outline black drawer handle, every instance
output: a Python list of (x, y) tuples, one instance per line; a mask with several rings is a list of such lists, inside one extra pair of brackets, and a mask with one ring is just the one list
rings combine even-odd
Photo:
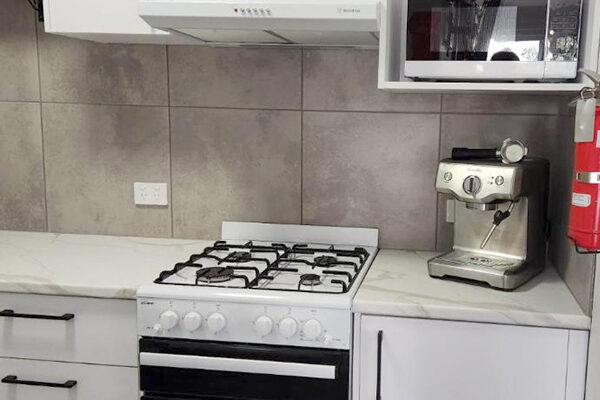
[(383, 331), (379, 331), (378, 333), (377, 340), (377, 370), (376, 393), (376, 400), (381, 400), (381, 367), (382, 353), (382, 349)]
[(67, 380), (66, 382), (62, 383), (43, 382), (35, 381), (22, 380), (18, 380), (17, 376), (13, 375), (8, 375), (1, 380), (2, 383), (12, 384), (16, 384), (32, 386), (40, 386), (56, 388), (65, 388), (69, 389), (74, 387), (78, 384), (76, 380)]
[(22, 318), (29, 319), (57, 320), (68, 321), (74, 319), (74, 314), (70, 313), (67, 313), (59, 316), (49, 315), (31, 314), (15, 313), (14, 310), (8, 309), (4, 309), (6, 310), (0, 311), (0, 317)]

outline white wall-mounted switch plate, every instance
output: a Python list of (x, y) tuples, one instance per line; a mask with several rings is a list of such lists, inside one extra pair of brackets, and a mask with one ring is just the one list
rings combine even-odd
[(134, 182), (134, 201), (136, 205), (148, 205), (167, 206), (168, 204), (167, 183), (156, 183)]

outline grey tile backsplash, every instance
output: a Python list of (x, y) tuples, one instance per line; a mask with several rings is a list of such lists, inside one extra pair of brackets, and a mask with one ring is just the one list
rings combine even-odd
[(170, 99), (173, 106), (216, 107), (274, 109), (300, 109), (301, 101), (301, 50), (295, 49), (235, 49), (192, 46), (170, 46), (168, 50), (169, 56)]
[(40, 103), (0, 103), (0, 229), (17, 230), (44, 231), (46, 226), (44, 191), (44, 179), (42, 147), (42, 135), (40, 123)]
[(375, 227), (380, 228), (380, 246), (387, 248), (435, 249), (436, 197), (434, 186), (437, 163), (440, 119), (438, 114), (366, 113), (304, 112), (303, 128), (303, 222), (311, 224)]
[(303, 65), (303, 106), (305, 110), (362, 111), (389, 112), (428, 112), (439, 113), (441, 105), (441, 94), (394, 94), (377, 89), (378, 52), (373, 50), (353, 51), (312, 50), (307, 48), (304, 52)]
[(4, 0), (2, 4), (2, 12), (0, 12), (0, 99), (10, 101), (40, 101), (39, 78), (37, 56), (36, 23), (29, 4), (25, 1), (12, 0), (8, 1)]
[[(566, 105), (569, 96), (440, 94), (393, 94), (377, 90), (378, 52), (368, 50), (207, 48), (191, 46), (109, 45), (46, 34), (24, 0), (4, 0), (0, 23), (0, 229), (218, 239), (221, 220), (236, 220), (379, 227), (381, 247), (428, 250), (445, 249), (451, 242), (451, 226), (445, 223), (445, 201), (434, 192), (434, 176), (438, 160), (448, 155), (452, 146), (495, 146), (506, 136), (526, 140), (532, 155), (548, 157), (552, 164), (552, 196), (550, 204), (553, 233), (551, 257), (586, 312), (590, 312), (592, 264), (572, 256), (564, 239), (567, 224), (572, 156), (572, 117)], [(168, 182), (171, 202), (168, 207), (134, 207), (133, 198), (134, 181)]]
[(228, 109), (172, 108), (171, 113), (171, 133), (172, 181), (174, 236), (181, 237), (220, 238), (220, 225), (223, 220), (237, 220), (288, 223), (301, 223), (301, 191), (300, 187), (301, 167), (301, 113), (296, 111), (236, 110)]
[(42, 102), (57, 102), (99, 104), (168, 105), (167, 57), (165, 46), (141, 45), (104, 44), (88, 41), (68, 38), (43, 32), (43, 26), (39, 24), (39, 56)]
[(133, 182), (169, 182), (169, 132), (168, 111), (167, 107), (114, 106), (44, 103), (42, 107), (43, 116), (48, 230), (56, 232), (110, 234), (146, 236), (169, 236), (171, 232), (171, 217), (169, 209), (160, 207), (135, 207), (133, 199)]

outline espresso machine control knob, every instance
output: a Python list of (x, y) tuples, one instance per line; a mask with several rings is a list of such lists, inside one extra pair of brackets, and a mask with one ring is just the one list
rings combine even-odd
[(475, 175), (471, 175), (466, 178), (463, 183), (463, 189), (467, 194), (471, 195), (475, 195), (481, 190), (482, 184), (481, 179)]

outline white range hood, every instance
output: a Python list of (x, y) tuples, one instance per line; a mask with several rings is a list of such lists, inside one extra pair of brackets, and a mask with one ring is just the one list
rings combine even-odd
[(208, 44), (221, 45), (245, 45), (260, 44), (264, 45), (341, 46), (374, 46), (378, 45), (379, 29), (379, 0), (264, 0), (256, 2), (240, 2), (228, 0), (138, 0), (139, 14), (152, 27), (195, 38)]

